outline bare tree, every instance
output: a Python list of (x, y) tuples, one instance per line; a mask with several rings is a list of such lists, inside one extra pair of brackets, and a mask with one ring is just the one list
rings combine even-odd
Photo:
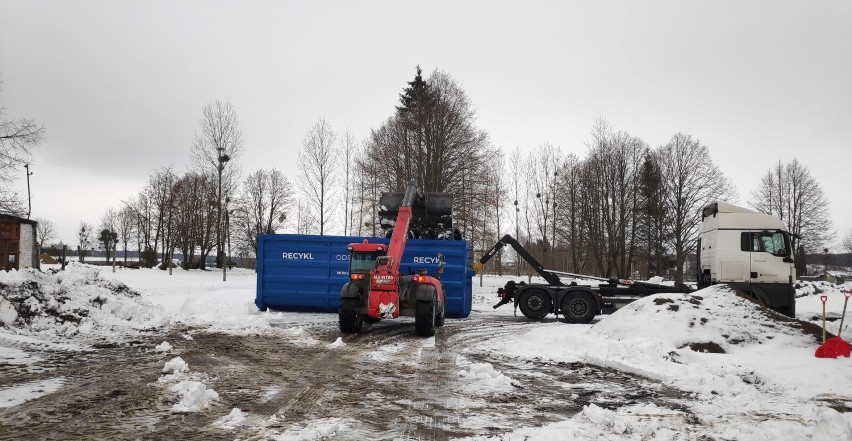
[[(205, 242), (205, 237), (209, 239), (212, 235), (209, 218), (215, 216), (215, 212), (210, 208), (211, 197), (214, 193), (211, 179), (201, 174), (191, 172), (186, 174), (176, 181), (172, 189), (174, 204), (173, 224), (174, 240), (168, 254), (173, 255), (175, 249), (180, 249), (183, 255), (182, 267), (186, 270), (192, 269), (197, 250), (208, 251), (212, 246), (212, 240)], [(203, 267), (199, 262), (199, 267)]]
[(675, 254), (676, 275), (675, 283), (684, 283), (684, 266), (689, 254), (694, 253), (697, 242), (698, 227), (701, 221), (700, 212), (701, 208), (708, 203), (718, 200), (734, 200), (736, 195), (733, 185), (712, 160), (708, 147), (686, 134), (676, 133), (667, 144), (659, 148), (660, 167), (664, 188), (664, 203), (667, 214), (668, 236), (671, 247)]
[(132, 240), (135, 230), (137, 224), (135, 216), (135, 212), (131, 207), (126, 204), (124, 204), (118, 211), (115, 225), (118, 236), (118, 241), (123, 244), (123, 250), (124, 254), (123, 259), (125, 268), (127, 266), (128, 254), (128, 243)]
[(36, 217), (38, 218), (33, 219), (37, 222), (36, 233), (38, 239), (39, 247), (44, 248), (45, 244), (56, 238), (56, 231), (55, 226), (52, 221), (45, 218)]
[(200, 121), (200, 132), (196, 133), (191, 153), (192, 158), (197, 171), (202, 174), (216, 177), (216, 192), (214, 202), (216, 210), (215, 224), (217, 255), (217, 268), (224, 264), (225, 238), (224, 232), (223, 213), (228, 195), (235, 195), (239, 179), (239, 168), (234, 164), (242, 152), (244, 147), (241, 131), (236, 111), (231, 103), (218, 100), (204, 107), (202, 117)]
[(118, 241), (117, 224), (118, 226), (118, 217), (119, 211), (111, 207), (102, 214), (101, 221), (100, 220), (98, 241), (102, 246), (106, 254), (106, 260), (109, 264), (111, 257), (111, 253)]
[(640, 168), (643, 154), (648, 147), (642, 140), (623, 131), (613, 132), (604, 120), (600, 119), (595, 122), (592, 134), (594, 139), (589, 148), (588, 157), (584, 163), (583, 196), (586, 201), (585, 207), (582, 211), (587, 233), (590, 252), (601, 274), (607, 276), (629, 277), (632, 269), (633, 260), (636, 250), (636, 218)]
[(807, 167), (795, 159), (785, 164), (780, 161), (764, 175), (759, 185), (752, 194), (752, 201), (748, 204), (759, 212), (778, 216), (786, 223), (791, 232), (801, 236), (801, 244), (808, 253), (818, 252), (834, 234), (829, 216), (828, 202), (819, 183), (810, 173)]
[[(509, 166), (515, 171), (510, 173), (511, 179), (510, 185), (511, 187), (510, 191), (513, 196), (514, 218), (512, 223), (514, 226), (514, 236), (517, 241), (522, 242), (521, 231), (521, 220), (520, 215), (522, 207), (525, 207), (525, 203), (520, 202), (528, 199), (521, 196), (526, 194), (526, 180), (522, 179), (521, 173), (518, 173), (518, 168), (522, 166), (523, 162), (519, 148), (515, 147), (511, 153), (509, 159)], [(516, 270), (516, 275), (520, 278), (521, 270), (521, 259), (519, 254), (515, 252)]]
[[(506, 197), (508, 193), (507, 182), (505, 170), (505, 159), (502, 151), (498, 151), (498, 153), (489, 158), (486, 178), (489, 188), (485, 195), (486, 204), (482, 204), (494, 209), (494, 217), (490, 217), (487, 211), (483, 219), (485, 227), (485, 233), (488, 233), (488, 223), (493, 220), (493, 225), (494, 237), (484, 244), (483, 251), (487, 249), (503, 235), (503, 229), (506, 225), (502, 221), (507, 209), (506, 202)], [(496, 257), (497, 274), (503, 276), (502, 249)], [(484, 235), (488, 238), (487, 234)]]
[(290, 209), (295, 199), (292, 184), (280, 170), (274, 168), (267, 171), (262, 169), (250, 174), (244, 183), (239, 201), (236, 209), (232, 210), (232, 220), (238, 230), (238, 235), (242, 240), (246, 241), (256, 255), (257, 251), (257, 234), (273, 234), (284, 226), (287, 219), (287, 213)]
[[(156, 253), (159, 244), (161, 250), (161, 261), (165, 263), (169, 256), (169, 251), (174, 239), (173, 231), (174, 209), (174, 198), (173, 189), (178, 177), (170, 166), (162, 168), (149, 177), (149, 181), (147, 189), (149, 199), (151, 203), (154, 232), (153, 244), (151, 249)], [(155, 259), (149, 258), (148, 266), (153, 266)]]
[(360, 150), (358, 156), (355, 161), (357, 165), (356, 169), (358, 177), (360, 193), (358, 198), (359, 210), (359, 226), (357, 235), (366, 235), (377, 236), (379, 232), (378, 227), (379, 220), (378, 213), (378, 203), (381, 191), (383, 187), (379, 176), (380, 164), (372, 161), (367, 151), (370, 148)]
[(78, 243), (78, 250), (79, 260), (82, 264), (85, 260), (85, 257), (91, 248), (93, 229), (91, 225), (85, 221), (81, 222), (77, 233)]
[(149, 176), (149, 183), (135, 196), (124, 202), (125, 207), (133, 211), (134, 215), (136, 239), (138, 254), (138, 258), (141, 264), (149, 267), (153, 266), (156, 254), (155, 247), (153, 240), (155, 236), (154, 217), (154, 210), (150, 191), (152, 177)]
[(582, 182), (582, 172), (583, 164), (575, 154), (568, 154), (563, 161), (558, 178), (558, 185), (559, 191), (556, 192), (556, 200), (558, 204), (557, 212), (560, 220), (558, 229), (560, 238), (565, 248), (567, 270), (571, 272), (581, 272), (585, 267), (587, 257), (585, 235), (583, 231), (583, 205), (584, 192)]
[[(845, 236), (841, 239), (840, 246), (845, 252), (850, 254), (850, 259), (852, 259), (852, 229), (845, 234)], [(852, 262), (850, 262), (850, 266), (852, 266)]]
[(30, 119), (24, 118), (12, 120), (5, 119), (6, 108), (0, 105), (0, 212), (11, 213), (21, 215), (26, 214), (20, 196), (9, 186), (20, 176), (24, 176), (24, 170), (21, 168), (31, 160), (31, 150), (42, 142), (45, 136), (45, 128), (39, 125)]
[(536, 237), (542, 256), (542, 263), (547, 266), (552, 267), (553, 262), (551, 260), (552, 248), (556, 245), (554, 241), (555, 237), (551, 233), (553, 222), (555, 211), (558, 206), (556, 199), (558, 173), (562, 155), (560, 148), (549, 143), (541, 145), (527, 157), (527, 181), (535, 198), (530, 200), (532, 204), (532, 217), (535, 223)]
[(317, 220), (316, 229), (319, 235), (324, 235), (331, 220), (336, 207), (335, 201), (339, 178), (338, 173), (338, 160), (339, 152), (336, 143), (337, 137), (325, 119), (320, 119), (315, 125), (310, 128), (303, 141), (303, 148), (298, 155), (298, 165), (302, 174), (301, 189), (305, 199), (305, 208), (311, 216)]
[(352, 224), (354, 217), (354, 209), (352, 189), (352, 184), (355, 178), (355, 168), (354, 159), (357, 153), (356, 142), (351, 132), (347, 129), (344, 133), (341, 143), (341, 167), (343, 171), (344, 207), (343, 213), (344, 217), (344, 234), (351, 234)]

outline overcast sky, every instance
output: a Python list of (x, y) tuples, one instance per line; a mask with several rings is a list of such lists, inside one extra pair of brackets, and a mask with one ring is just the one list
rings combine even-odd
[[(465, 90), (478, 114), (478, 124), (506, 153), (517, 146), (526, 152), (546, 142), (583, 157), (595, 118), (603, 117), (614, 129), (627, 131), (655, 147), (667, 142), (675, 132), (688, 133), (708, 146), (716, 162), (736, 184), (744, 205), (762, 176), (776, 162), (797, 158), (819, 179), (827, 196), (834, 225), (842, 234), (852, 229), (852, 37), (852, 1), (420, 1), (267, 1), (0, 1), (0, 101), (10, 118), (31, 117), (47, 127), (47, 141), (36, 150), (32, 168), (33, 217), (46, 217), (58, 225), (61, 241), (74, 245), (80, 220), (97, 225), (104, 211), (137, 193), (157, 167), (173, 164), (178, 172), (185, 170), (203, 107), (217, 99), (233, 102), (246, 140), (242, 173), (275, 166), (297, 181), (296, 157), (308, 128), (323, 117), (340, 133), (348, 129), (360, 140), (391, 115), (400, 93), (420, 65), (426, 75), (437, 68), (450, 74)], [(26, 192), (23, 168), (18, 186)]]

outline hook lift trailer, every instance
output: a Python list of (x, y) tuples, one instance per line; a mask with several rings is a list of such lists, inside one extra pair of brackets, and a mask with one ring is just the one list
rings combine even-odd
[[(519, 242), (507, 233), (486, 252), (474, 267), (477, 272), (501, 249), (508, 244), (548, 283), (533, 283), (529, 284), (508, 282), (505, 290), (515, 301), (516, 308), (520, 308), (523, 315), (534, 320), (541, 320), (550, 313), (561, 315), (570, 323), (589, 323), (598, 314), (609, 314), (628, 303), (649, 295), (663, 293), (688, 293), (695, 290), (685, 285), (675, 286), (665, 285), (628, 279), (604, 278), (545, 269)], [(595, 286), (577, 284), (576, 279), (587, 279), (605, 282)], [(565, 276), (575, 278), (570, 284), (565, 284), (559, 276)]]

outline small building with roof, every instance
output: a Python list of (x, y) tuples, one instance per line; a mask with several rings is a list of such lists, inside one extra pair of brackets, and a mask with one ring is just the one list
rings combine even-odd
[(17, 270), (27, 268), (38, 268), (38, 260), (36, 230), (37, 222), (33, 220), (0, 213), (0, 270), (8, 271), (13, 269)]

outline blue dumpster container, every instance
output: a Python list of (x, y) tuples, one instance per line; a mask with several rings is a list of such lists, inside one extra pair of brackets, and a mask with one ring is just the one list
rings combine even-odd
[[(257, 294), (255, 303), (261, 311), (269, 308), (294, 311), (337, 312), (341, 287), (348, 281), (348, 244), (360, 242), (366, 239), (373, 243), (389, 243), (389, 239), (369, 237), (275, 234), (277, 235), (258, 235), (257, 270)], [(434, 277), (437, 273), (439, 252), (445, 256), (444, 270), (440, 278), (445, 287), (446, 315), (451, 318), (464, 318), (470, 314), (472, 306), (472, 279), (473, 273), (470, 269), (472, 256), (469, 242), (464, 240), (431, 240), (411, 239), (406, 242), (406, 248), (399, 270), (405, 274), (424, 269)]]

